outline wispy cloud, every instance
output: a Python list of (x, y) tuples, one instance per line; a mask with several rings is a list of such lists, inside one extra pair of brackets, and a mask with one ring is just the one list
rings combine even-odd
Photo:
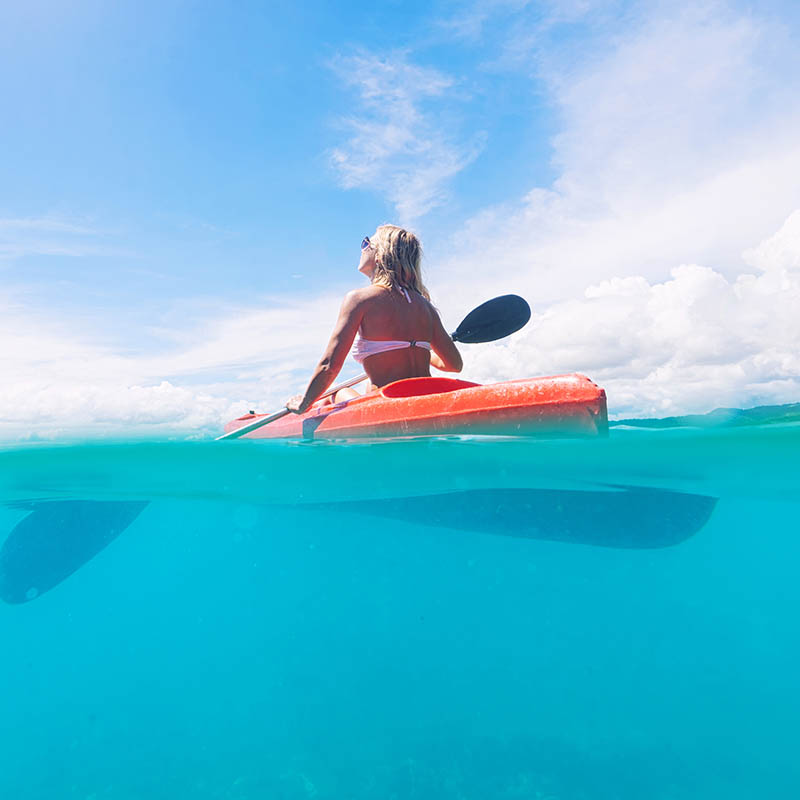
[(366, 53), (338, 58), (331, 66), (345, 85), (355, 90), (360, 102), (359, 113), (339, 120), (340, 124), (349, 135), (348, 141), (330, 151), (331, 162), (345, 188), (366, 188), (380, 193), (395, 206), (401, 222), (411, 223), (447, 199), (447, 182), (476, 158), (485, 142), (480, 132), (471, 136), (468, 141), (459, 141), (452, 134), (453, 122), (442, 106), (429, 103), (433, 98), (440, 102), (455, 85), (454, 79), (437, 70), (412, 64), (405, 52), (398, 52), (383, 58)]
[(102, 233), (90, 226), (78, 222), (51, 217), (37, 218), (0, 218), (0, 260), (10, 260), (32, 255), (78, 256), (93, 255), (110, 252), (109, 248), (101, 242)]
[(447, 35), (478, 43), (488, 31), (499, 22), (509, 24), (514, 28), (516, 34), (505, 42), (505, 49), (512, 53), (524, 41), (528, 47), (554, 26), (577, 22), (597, 13), (605, 16), (621, 5), (624, 0), (470, 0), (456, 5), (456, 9), (447, 16), (438, 20), (438, 27), (445, 31)]

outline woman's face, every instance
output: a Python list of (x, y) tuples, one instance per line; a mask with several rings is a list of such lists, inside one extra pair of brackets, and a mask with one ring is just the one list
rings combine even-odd
[(369, 237), (365, 237), (362, 246), (358, 270), (371, 280), (375, 270), (375, 250), (373, 246), (369, 241)]

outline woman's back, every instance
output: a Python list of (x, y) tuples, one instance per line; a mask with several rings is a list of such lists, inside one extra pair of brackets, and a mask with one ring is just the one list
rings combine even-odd
[(362, 298), (364, 311), (359, 330), (360, 337), (370, 342), (397, 341), (425, 343), (423, 346), (409, 346), (368, 355), (363, 360), (364, 367), (373, 384), (379, 386), (404, 378), (430, 375), (430, 349), (424, 345), (430, 345), (435, 337), (435, 322), (438, 318), (430, 302), (413, 290), (404, 293), (400, 290), (374, 285), (358, 291)]

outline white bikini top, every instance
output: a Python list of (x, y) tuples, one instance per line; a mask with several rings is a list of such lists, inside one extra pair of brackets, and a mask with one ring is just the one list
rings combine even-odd
[[(418, 347), (430, 350), (432, 345), (427, 341), (387, 340), (372, 340), (363, 338), (359, 332), (351, 353), (356, 362), (361, 363), (368, 357), (374, 355), (385, 352), (412, 347)], [(400, 287), (400, 291), (404, 294), (408, 303), (412, 303), (406, 288)]]

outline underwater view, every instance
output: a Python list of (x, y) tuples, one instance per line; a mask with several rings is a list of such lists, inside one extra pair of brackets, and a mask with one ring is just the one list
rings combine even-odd
[(796, 798), (800, 792), (795, 726), (800, 710), (798, 610), (800, 426), (760, 422), (752, 425), (652, 430), (615, 426), (606, 440), (451, 438), (369, 442), (134, 442), (15, 445), (0, 451), (0, 629), (3, 637), (0, 793), (15, 800), (172, 798), (404, 799), (677, 800), (692, 798)]

